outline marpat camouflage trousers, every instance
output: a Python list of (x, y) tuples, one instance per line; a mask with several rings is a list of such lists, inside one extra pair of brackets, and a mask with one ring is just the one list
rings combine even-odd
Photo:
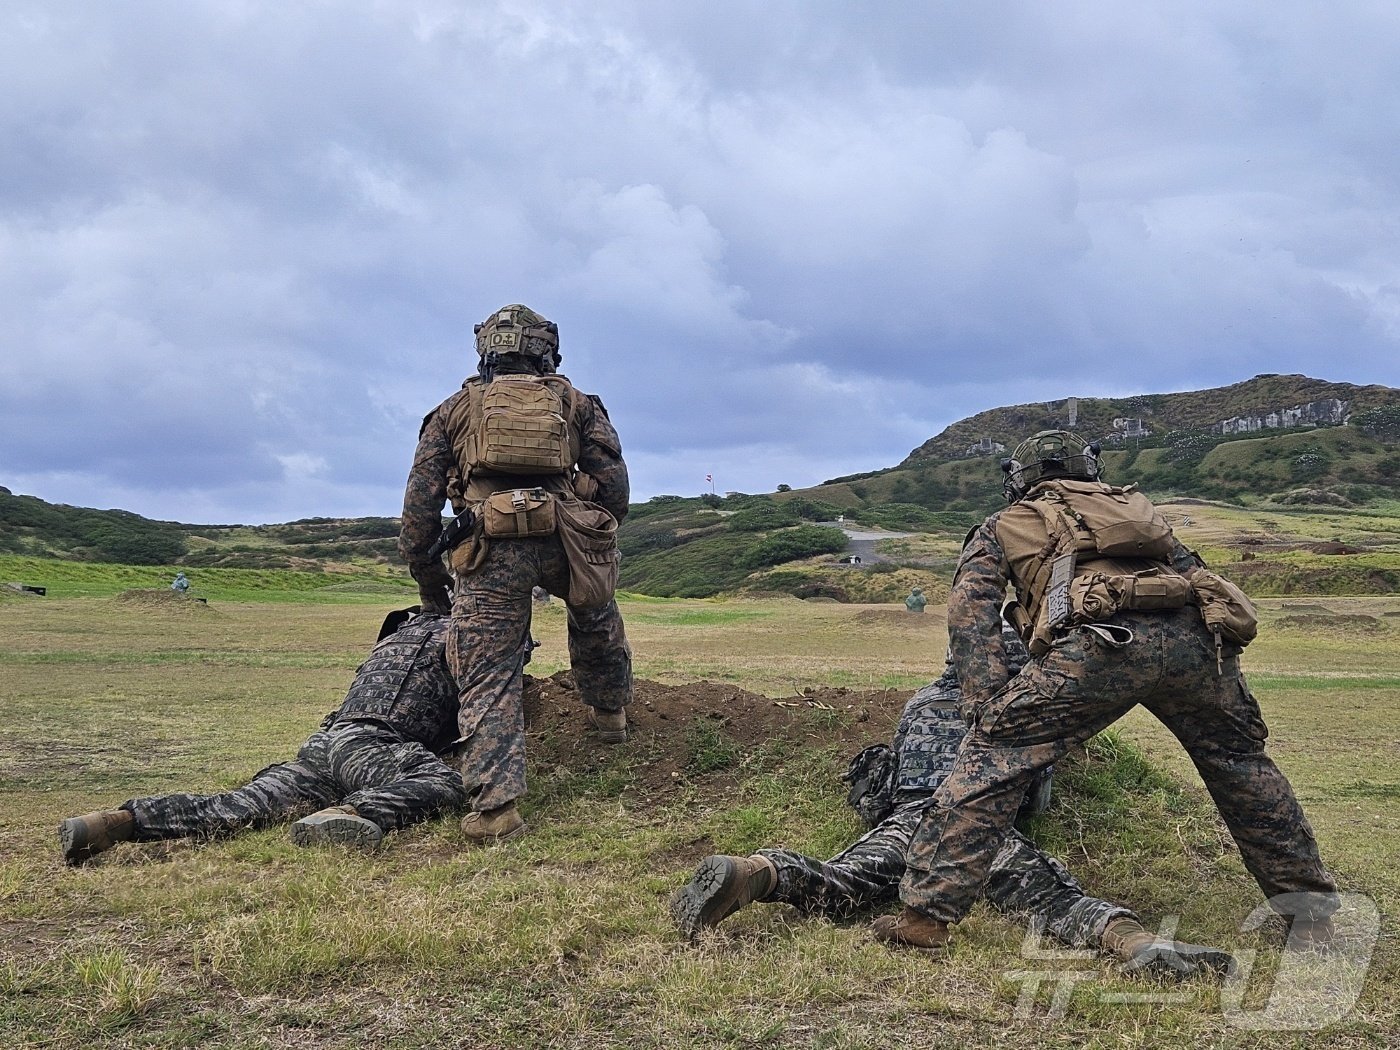
[[(462, 779), (474, 809), (491, 810), (522, 796), (526, 790), (524, 715), (522, 689), (524, 647), (530, 625), (533, 588), (538, 585), (556, 596), (568, 594), (569, 565), (557, 535), (493, 540), (482, 567), (456, 580), (448, 658), (460, 691), (458, 752)], [(632, 700), (631, 654), (615, 600), (591, 610), (568, 606), (568, 649), (576, 686), (584, 702), (600, 710), (617, 711)]]
[[(925, 799), (899, 806), (892, 815), (838, 855), (824, 862), (788, 850), (766, 849), (757, 852), (773, 862), (778, 874), (777, 885), (764, 901), (789, 904), (803, 911), (845, 917), (896, 897), (905, 866), (905, 852), (929, 802)], [(1048, 855), (1015, 830), (1010, 831), (994, 858), (982, 895), (1001, 913), (1019, 917), (1035, 916), (1050, 935), (1071, 946), (1097, 948), (1107, 924), (1119, 916), (1135, 917), (1133, 912), (1111, 902), (1089, 896), (1059, 861)]]
[(300, 749), (295, 761), (271, 766), (257, 773), (246, 787), (213, 795), (176, 794), (130, 800), (121, 806), (133, 814), (137, 839), (146, 840), (217, 835), (294, 819), (335, 804), (351, 804), (359, 814), (388, 832), (427, 818), (440, 810), (461, 804), (465, 796), (459, 774), (421, 744), (405, 741), (392, 729), (373, 723), (343, 722), (313, 734)]
[(1188, 751), (1241, 852), (1245, 864), (1267, 897), (1289, 892), (1315, 893), (1315, 915), (1336, 910), (1335, 884), (1321, 863), (1315, 838), (1287, 780), (1265, 752), (1266, 726), (1233, 656), (1218, 674), (1214, 642), (1195, 608), (1119, 615), (1118, 621), (1136, 632), (1134, 642), (1115, 650), (1086, 630), (1075, 630), (1043, 657), (1027, 665), (1004, 689), (971, 711), (973, 722), (954, 767), (921, 820), (907, 854), (901, 896), (905, 903), (935, 919), (956, 923), (971, 907), (1034, 774), (1062, 757), (1072, 747), (1105, 728), (1140, 703), (1164, 723)]

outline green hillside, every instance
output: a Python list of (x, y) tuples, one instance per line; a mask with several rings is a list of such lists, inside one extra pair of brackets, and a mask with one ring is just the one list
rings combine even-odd
[[(703, 597), (733, 592), (892, 603), (919, 585), (934, 599), (945, 590), (966, 528), (1002, 504), (1000, 460), (1023, 437), (1040, 429), (1068, 426), (1103, 445), (1104, 477), (1117, 483), (1136, 483), (1156, 500), (1211, 501), (1195, 517), (1220, 524), (1210, 560), (1237, 575), (1254, 594), (1371, 594), (1400, 588), (1400, 553), (1394, 524), (1400, 516), (1400, 390), (1335, 383), (1292, 375), (1270, 375), (1215, 389), (1114, 399), (1077, 399), (988, 410), (949, 426), (893, 467), (831, 480), (813, 488), (758, 495), (659, 496), (634, 506), (619, 532), (622, 589), (662, 597)], [(73, 562), (304, 573), (407, 582), (395, 548), (398, 520), (387, 517), (352, 519), (313, 518), (277, 525), (194, 525), (152, 521), (124, 511), (58, 506), (0, 488), (0, 553)], [(865, 545), (862, 565), (844, 564), (847, 538), (833, 525), (840, 516), (845, 527), (908, 534)], [(1267, 540), (1250, 547), (1262, 516), (1272, 521)]]

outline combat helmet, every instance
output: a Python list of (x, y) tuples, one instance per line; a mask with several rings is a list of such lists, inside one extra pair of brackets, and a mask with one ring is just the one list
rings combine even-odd
[(1008, 502), (1017, 502), (1036, 484), (1045, 479), (1058, 477), (1100, 480), (1101, 472), (1098, 457), (1101, 445), (1097, 442), (1087, 442), (1077, 435), (1064, 430), (1044, 430), (1026, 439), (1017, 446), (1010, 458), (1001, 460), (1001, 468), (1005, 474), (1003, 489)]
[(474, 326), (476, 352), (486, 361), (491, 354), (496, 356), (517, 355), (534, 358), (548, 366), (551, 372), (560, 362), (558, 326), (523, 304), (510, 304), (499, 309), (482, 322)]

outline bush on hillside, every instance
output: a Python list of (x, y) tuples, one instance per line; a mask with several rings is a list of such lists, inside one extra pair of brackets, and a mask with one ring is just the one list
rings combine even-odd
[(848, 538), (838, 529), (819, 526), (803, 525), (770, 535), (736, 560), (741, 568), (754, 569), (826, 553), (833, 553), (845, 550)]

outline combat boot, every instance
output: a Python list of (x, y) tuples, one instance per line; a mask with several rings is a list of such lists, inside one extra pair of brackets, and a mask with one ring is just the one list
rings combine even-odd
[(335, 844), (370, 852), (381, 844), (384, 832), (377, 824), (359, 815), (353, 806), (341, 805), (326, 808), (301, 819), (291, 825), (289, 831), (291, 840), (295, 845), (303, 847)]
[(1289, 949), (1303, 951), (1326, 953), (1332, 948), (1335, 935), (1334, 923), (1330, 917), (1311, 919), (1299, 916), (1294, 918), (1290, 926), (1286, 944)]
[(712, 855), (701, 862), (690, 882), (672, 897), (671, 914), (679, 930), (687, 939), (694, 939), (703, 928), (713, 927), (728, 916), (753, 901), (762, 900), (777, 887), (777, 870), (768, 858), (756, 855), (748, 857)]
[(914, 909), (907, 906), (897, 915), (888, 915), (877, 918), (871, 925), (871, 933), (874, 939), (891, 947), (902, 947), (918, 949), (936, 957), (945, 955), (951, 932), (947, 923), (933, 919)]
[(608, 711), (590, 706), (587, 711), (586, 718), (588, 724), (596, 733), (599, 739), (606, 743), (617, 744), (625, 742), (627, 738), (627, 720), (625, 710)]
[(1236, 964), (1233, 956), (1222, 949), (1161, 938), (1145, 929), (1135, 917), (1121, 916), (1109, 922), (1102, 936), (1103, 948), (1123, 961), (1127, 972), (1148, 974), (1180, 981), (1203, 975), (1221, 977), (1231, 972)]
[(64, 862), (70, 865), (79, 865), (95, 855), (111, 848), (119, 842), (133, 839), (135, 832), (133, 815), (127, 810), (120, 809), (111, 811), (98, 811), (63, 820), (58, 829)]
[(469, 813), (461, 822), (461, 831), (468, 841), (468, 845), (486, 845), (508, 841), (525, 833), (528, 829), (513, 801), (493, 809)]

